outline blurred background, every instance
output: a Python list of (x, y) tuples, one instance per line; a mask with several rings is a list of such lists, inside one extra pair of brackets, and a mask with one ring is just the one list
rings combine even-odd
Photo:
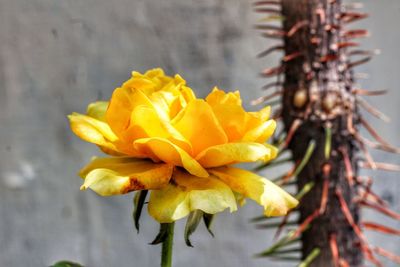
[[(247, 108), (254, 109), (248, 102), (262, 95), (261, 86), (267, 82), (257, 75), (263, 68), (277, 64), (279, 55), (257, 60), (257, 54), (275, 42), (261, 38), (253, 26), (261, 16), (253, 13), (250, 0), (170, 0), (166, 1), (154, 0), (0, 0), (0, 266), (47, 266), (58, 260), (67, 259), (80, 262), (89, 267), (132, 266), (158, 266), (160, 246), (147, 245), (157, 234), (158, 226), (144, 211), (139, 235), (133, 228), (131, 216), (133, 194), (117, 197), (103, 198), (90, 191), (80, 192), (81, 179), (77, 175), (78, 170), (89, 161), (91, 156), (100, 154), (95, 146), (83, 142), (71, 133), (66, 116), (74, 111), (85, 112), (88, 103), (109, 98), (114, 88), (129, 78), (132, 70), (144, 71), (150, 68), (161, 67), (169, 74), (181, 73), (198, 95), (204, 97), (215, 84), (226, 90), (240, 90)], [(174, 253), (174, 262), (176, 267), (225, 266), (294, 266), (294, 263), (278, 263), (252, 257), (270, 245), (274, 233), (255, 229), (248, 219), (261, 214), (261, 209), (250, 202), (235, 214), (224, 213), (217, 216), (213, 228), (216, 235), (213, 239), (201, 225), (192, 238), (195, 248), (185, 247), (183, 239), (184, 220), (177, 222)], [(356, 25), (370, 29), (372, 37), (363, 41), (365, 48), (380, 48), (383, 54), (357, 70), (370, 74), (370, 78), (359, 82), (366, 89), (391, 89), (388, 95), (369, 99), (393, 119), (389, 125), (368, 117), (370, 121), (393, 145), (400, 146), (400, 107), (400, 49), (400, 0), (371, 1), (362, 1), (372, 17)], [(400, 213), (400, 179), (397, 173), (375, 172), (375, 191), (389, 202), (392, 209)], [(371, 234), (367, 238), (400, 255), (400, 238)], [(364, 212), (366, 219), (373, 217), (381, 223), (399, 229), (400, 223), (374, 213)], [(375, 160), (400, 164), (400, 156), (373, 152)], [(267, 177), (274, 178), (280, 174), (270, 171), (265, 173)], [(395, 266), (388, 261), (384, 266)]]

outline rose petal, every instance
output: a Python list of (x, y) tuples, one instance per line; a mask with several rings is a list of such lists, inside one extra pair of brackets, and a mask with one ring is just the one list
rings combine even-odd
[(121, 157), (119, 158), (99, 158), (95, 159), (84, 168), (80, 173), (85, 180), (80, 190), (91, 189), (100, 195), (105, 196), (124, 194), (136, 190), (159, 189), (167, 185), (172, 174), (173, 166), (168, 164), (157, 164), (147, 160), (141, 160), (125, 157)]
[(252, 199), (264, 207), (264, 214), (267, 216), (281, 216), (287, 214), (287, 212), (298, 204), (298, 201), (272, 182), (249, 171), (231, 167), (219, 167), (221, 168), (209, 169), (209, 172), (213, 174), (219, 178), (235, 191), (243, 195), (244, 196)]
[(89, 105), (87, 109), (87, 115), (98, 120), (105, 122), (105, 116), (109, 103), (108, 101), (99, 101), (89, 104)]
[(117, 151), (113, 142), (118, 139), (111, 129), (106, 123), (86, 115), (75, 113), (73, 113), (67, 117), (70, 119), (70, 125), (73, 132), (78, 136), (84, 140), (98, 145), (114, 151)]
[(142, 154), (146, 154), (153, 158), (155, 157), (164, 162), (178, 166), (184, 167), (188, 172), (196, 176), (203, 177), (207, 177), (208, 175), (207, 171), (194, 159), (185, 151), (181, 148), (175, 145), (167, 139), (152, 137), (154, 138), (145, 138), (136, 140), (134, 143), (135, 148)]
[(243, 136), (242, 141), (249, 142), (255, 142), (262, 143), (266, 142), (266, 140), (270, 138), (274, 132), (276, 128), (276, 122), (273, 120), (268, 120), (260, 125), (246, 132), (247, 133)]
[(210, 147), (208, 148), (197, 156), (196, 159), (202, 166), (206, 168), (215, 167), (242, 162), (254, 162), (258, 160), (269, 161), (275, 153), (271, 148), (259, 143), (248, 143), (231, 143)]
[(192, 145), (193, 151), (193, 155), (196, 155), (205, 149), (211, 146), (227, 143), (227, 137), (225, 133), (214, 114), (210, 106), (203, 100), (197, 99), (189, 102), (185, 109), (181, 111), (181, 113), (177, 115), (172, 124)]
[(173, 182), (161, 190), (155, 190), (151, 192), (148, 208), (150, 215), (160, 223), (167, 223), (175, 221), (184, 217), (194, 210), (201, 210), (209, 214), (215, 214), (229, 208), (231, 212), (236, 211), (237, 207), (235, 198), (231, 189), (221, 181), (214, 177), (201, 178), (193, 176), (185, 172), (175, 171), (173, 175)]

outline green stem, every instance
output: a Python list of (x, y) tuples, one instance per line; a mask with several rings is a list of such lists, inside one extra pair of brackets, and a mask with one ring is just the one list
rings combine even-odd
[(171, 267), (172, 265), (172, 256), (173, 246), (174, 226), (174, 222), (167, 224), (166, 235), (165, 239), (162, 244), (161, 261), (161, 267)]

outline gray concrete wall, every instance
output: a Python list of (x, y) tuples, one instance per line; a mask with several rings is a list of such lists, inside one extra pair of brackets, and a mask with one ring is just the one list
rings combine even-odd
[[(145, 70), (159, 65), (171, 74), (180, 73), (200, 96), (205, 96), (213, 85), (217, 85), (228, 90), (240, 89), (246, 103), (262, 94), (259, 88), (265, 83), (256, 74), (264, 67), (275, 64), (277, 57), (259, 60), (255, 59), (256, 54), (273, 43), (260, 37), (252, 27), (259, 17), (252, 12), (250, 1), (222, 0), (185, 1), (129, 0), (102, 1), (98, 0), (0, 0), (0, 266), (46, 266), (59, 259), (77, 260), (91, 267), (126, 266), (158, 266), (159, 247), (146, 245), (157, 233), (157, 225), (144, 213), (141, 230), (138, 236), (133, 229), (131, 218), (131, 195), (119, 197), (102, 198), (89, 191), (79, 192), (81, 181), (76, 174), (92, 155), (99, 154), (95, 147), (81, 141), (70, 132), (66, 116), (73, 111), (83, 112), (89, 102), (108, 98), (114, 88), (129, 77), (131, 70)], [(255, 229), (247, 220), (261, 212), (259, 207), (250, 203), (235, 214), (222, 214), (218, 216), (214, 228), (217, 237), (211, 238), (202, 227), (193, 235), (194, 249), (185, 246), (182, 238), (183, 223), (178, 221), (174, 261), (176, 266), (294, 266), (252, 258), (253, 254), (267, 247), (272, 237), (271, 233)], [(382, 54), (370, 64), (360, 67), (360, 71), (370, 73), (371, 78), (361, 83), (368, 89), (391, 88), (390, 95), (370, 100), (393, 118), (392, 124), (387, 125), (368, 117), (375, 126), (393, 143), (399, 146), (400, 57), (399, 46), (400, 1), (396, 0), (365, 1), (366, 9), (374, 16), (361, 24), (372, 31), (373, 36), (364, 43), (366, 47), (382, 49)], [(378, 172), (376, 176), (375, 191), (390, 202), (392, 208), (400, 213), (399, 174)], [(400, 254), (400, 239), (368, 234), (374, 242)], [(370, 219), (374, 217), (390, 226), (400, 228), (400, 223), (366, 211), (365, 216)], [(400, 163), (400, 157), (374, 152), (376, 159)], [(384, 266), (396, 266), (388, 262)]]

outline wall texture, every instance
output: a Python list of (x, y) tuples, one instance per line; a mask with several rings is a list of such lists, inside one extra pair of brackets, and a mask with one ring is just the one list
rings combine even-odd
[[(92, 155), (100, 154), (94, 147), (79, 140), (70, 132), (66, 116), (73, 111), (84, 112), (88, 102), (109, 98), (113, 89), (129, 77), (131, 69), (143, 71), (149, 68), (160, 66), (170, 74), (180, 73), (196, 91), (202, 97), (215, 85), (228, 90), (240, 89), (246, 103), (260, 95), (263, 82), (256, 74), (264, 67), (275, 64), (277, 56), (257, 61), (255, 55), (274, 42), (262, 39), (252, 27), (259, 17), (252, 12), (250, 1), (242, 0), (165, 1), (153, 0), (12, 0), (0, 0), (0, 266), (47, 266), (57, 260), (64, 259), (76, 260), (90, 267), (129, 266), (157, 266), (160, 247), (146, 245), (157, 233), (158, 227), (147, 215), (143, 216), (141, 233), (137, 236), (131, 222), (132, 196), (102, 198), (89, 191), (79, 192), (81, 181), (76, 174)], [(174, 261), (176, 266), (294, 266), (252, 258), (253, 254), (267, 247), (273, 235), (265, 231), (257, 230), (247, 221), (262, 211), (250, 203), (233, 216), (227, 213), (218, 216), (214, 228), (217, 237), (211, 238), (202, 227), (193, 235), (194, 249), (184, 246), (182, 234), (184, 222), (178, 222)], [(400, 146), (399, 132), (400, 128), (399, 110), (400, 58), (399, 45), (400, 1), (396, 0), (365, 1), (366, 8), (374, 16), (358, 25), (368, 27), (374, 35), (364, 43), (367, 48), (381, 48), (382, 54), (370, 64), (360, 67), (360, 71), (370, 73), (370, 80), (359, 81), (366, 89), (390, 88), (390, 95), (370, 100), (392, 117), (392, 122), (389, 126), (371, 118), (371, 122), (395, 145)], [(399, 174), (377, 172), (375, 188), (382, 197), (389, 201), (393, 209), (400, 212)], [(400, 240), (369, 233), (370, 240), (400, 254)], [(374, 152), (376, 160), (386, 160), (399, 164), (400, 157)], [(381, 216), (378, 220), (393, 227), (400, 228), (400, 224)], [(378, 215), (365, 212), (367, 218)]]

